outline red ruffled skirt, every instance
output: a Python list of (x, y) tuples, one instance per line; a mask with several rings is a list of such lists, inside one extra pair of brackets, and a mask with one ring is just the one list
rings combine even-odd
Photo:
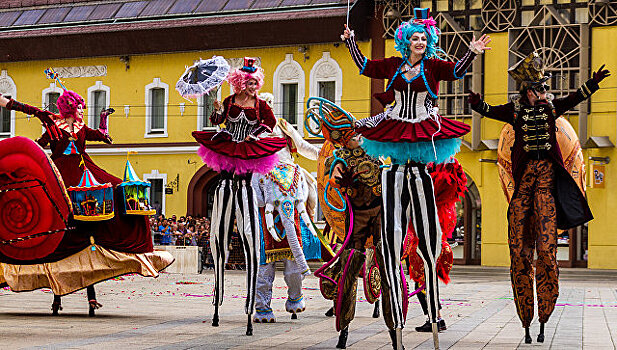
[(387, 119), (387, 117), (380, 121), (377, 125), (370, 127), (368, 125), (362, 126), (356, 129), (357, 132), (367, 139), (382, 142), (402, 142), (409, 143), (430, 141), (435, 140), (459, 138), (468, 133), (471, 127), (465, 123), (439, 116), (439, 124), (436, 120), (428, 119), (414, 123), (393, 119)]
[[(263, 158), (274, 154), (286, 146), (287, 142), (284, 138), (274, 137), (262, 138), (258, 140), (241, 142), (235, 142), (231, 140), (230, 136), (222, 132), (204, 131), (195, 131), (191, 134), (199, 143), (208, 149), (221, 155), (229, 157), (243, 159), (245, 160)], [(212, 138), (216, 135), (215, 139)]]
[[(287, 145), (286, 139), (277, 137), (264, 138), (252, 141), (236, 142), (232, 141), (228, 134), (214, 132), (194, 131), (191, 135), (201, 144), (198, 154), (207, 166), (218, 172), (225, 171), (237, 174), (256, 173), (266, 174), (277, 164), (279, 160), (276, 153)], [(216, 135), (215, 140), (211, 139)]]

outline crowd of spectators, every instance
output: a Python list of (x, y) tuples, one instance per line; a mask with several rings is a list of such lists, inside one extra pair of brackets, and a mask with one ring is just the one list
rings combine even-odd
[[(175, 214), (167, 218), (163, 215), (159, 215), (150, 217), (151, 228), (153, 240), (155, 245), (196, 246), (198, 246), (201, 257), (202, 268), (209, 269), (214, 268), (213, 260), (210, 248), (210, 219), (205, 217), (181, 216), (178, 218)], [(229, 255), (227, 256), (226, 269), (245, 269), (244, 254), (242, 247), (241, 240), (236, 226), (234, 221), (234, 227), (229, 246)]]

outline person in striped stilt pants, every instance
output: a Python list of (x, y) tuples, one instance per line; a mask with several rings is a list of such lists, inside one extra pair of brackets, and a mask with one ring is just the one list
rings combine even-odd
[(437, 214), (431, 177), (426, 170), (426, 164), (446, 162), (458, 152), (461, 142), (459, 138), (469, 132), (470, 127), (466, 124), (440, 116), (435, 106), (440, 81), (452, 81), (463, 78), (475, 57), (486, 49), (491, 38), (484, 35), (480, 39), (471, 41), (469, 49), (456, 64), (437, 57), (439, 30), (428, 9), (414, 9), (415, 18), (401, 24), (395, 32), (395, 48), (402, 56), (369, 60), (359, 50), (353, 31), (346, 27), (341, 36), (361, 74), (376, 79), (389, 79), (386, 91), (374, 96), (388, 108), (379, 115), (360, 120), (356, 124), (356, 131), (365, 138), (362, 146), (370, 156), (391, 158), (392, 166), (382, 169), (382, 244), (386, 274), (383, 279), (389, 286), (393, 320), (391, 335), (395, 349), (402, 349), (402, 330), (405, 318), (402, 305), (405, 298), (402, 285), (407, 283), (401, 277), (401, 253), (408, 223), (410, 219), (418, 236), (418, 253), (424, 262), (429, 312), (434, 334), (435, 347), (438, 347), (437, 325), (438, 289), (435, 265), (441, 249), (441, 231)]
[(226, 124), (219, 132), (196, 131), (191, 134), (201, 144), (198, 153), (209, 167), (221, 174), (221, 178), (216, 188), (212, 213), (211, 235), (210, 239), (215, 268), (215, 279), (214, 298), (215, 312), (212, 325), (219, 326), (219, 307), (222, 303), (224, 290), (224, 269), (233, 223), (235, 218), (244, 250), (247, 269), (247, 298), (244, 310), (248, 315), (246, 335), (252, 335), (252, 315), (255, 303), (256, 283), (259, 265), (260, 247), (259, 212), (252, 184), (253, 173), (267, 174), (278, 162), (277, 152), (287, 145), (286, 139), (277, 137), (259, 137), (263, 132), (270, 133), (276, 124), (276, 120), (271, 109), (266, 102), (256, 95), (263, 82), (263, 70), (255, 65), (255, 58), (245, 58), (243, 67), (232, 71), (227, 79), (235, 92), (222, 102), (214, 101), (215, 110), (210, 118), (213, 125)]

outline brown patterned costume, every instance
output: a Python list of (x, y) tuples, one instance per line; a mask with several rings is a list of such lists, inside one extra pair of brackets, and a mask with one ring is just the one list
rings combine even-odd
[[(334, 280), (336, 284), (326, 278), (322, 278), (320, 284), (321, 291), (324, 297), (334, 301), (337, 317), (336, 326), (337, 332), (346, 329), (354, 317), (357, 293), (358, 276), (363, 272), (365, 284), (365, 295), (368, 301), (372, 303), (379, 297), (380, 290), (387, 293), (382, 293), (384, 306), (384, 316), (387, 325), (391, 330), (394, 326), (392, 315), (389, 312), (388, 287), (380, 276), (384, 273), (383, 266), (376, 267), (377, 262), (382, 260), (380, 240), (381, 220), (381, 193), (379, 177), (379, 168), (380, 162), (370, 157), (360, 148), (352, 149), (340, 148), (335, 150), (333, 156), (325, 160), (326, 176), (332, 178), (331, 170), (333, 162), (343, 162), (347, 165), (341, 178), (336, 185), (343, 195), (347, 194), (353, 215), (353, 229), (349, 240), (338, 260), (331, 266), (324, 271), (324, 275)], [(349, 227), (349, 221), (350, 215), (346, 215), (346, 227)]]
[(597, 82), (591, 79), (574, 93), (562, 98), (539, 101), (533, 106), (523, 104), (517, 99), (501, 106), (491, 106), (482, 100), (472, 104), (472, 108), (484, 116), (506, 122), (513, 126), (515, 133), (515, 139), (511, 154), (512, 164), (512, 171), (515, 187), (508, 211), (509, 243), (511, 262), (511, 279), (517, 311), (523, 327), (528, 328), (534, 316), (534, 296), (533, 291), (534, 271), (533, 267), (534, 249), (537, 254), (535, 278), (540, 324), (546, 323), (554, 309), (558, 294), (557, 229), (569, 229), (585, 223), (593, 218), (583, 193), (565, 168), (556, 136), (555, 120), (567, 111), (586, 99), (599, 88)]
[(533, 267), (534, 247), (538, 256), (536, 263), (536, 280), (538, 304), (539, 322), (546, 323), (553, 311), (559, 293), (558, 288), (557, 239), (557, 228), (555, 199), (552, 193), (554, 189), (554, 163), (546, 159), (541, 160), (531, 160), (526, 167), (519, 184), (517, 193), (512, 199), (508, 211), (509, 233), (509, 244), (511, 255), (511, 277), (517, 310), (524, 327), (528, 327), (533, 318), (534, 308), (534, 297), (533, 293), (534, 271)]

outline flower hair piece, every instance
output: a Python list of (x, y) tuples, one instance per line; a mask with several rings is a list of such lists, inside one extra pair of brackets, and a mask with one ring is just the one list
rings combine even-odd
[(257, 83), (257, 91), (263, 86), (264, 82), (264, 77), (263, 68), (255, 66), (256, 60), (255, 58), (245, 57), (244, 60), (244, 64), (242, 68), (234, 69), (228, 76), (227, 80), (232, 87), (235, 93), (239, 93), (245, 89), (246, 89), (246, 84), (249, 80), (254, 79)]

